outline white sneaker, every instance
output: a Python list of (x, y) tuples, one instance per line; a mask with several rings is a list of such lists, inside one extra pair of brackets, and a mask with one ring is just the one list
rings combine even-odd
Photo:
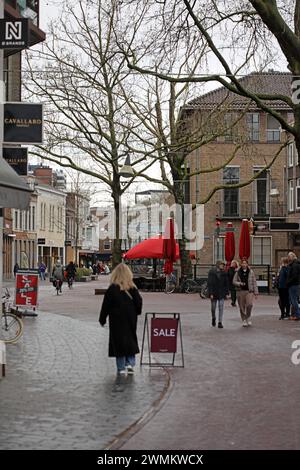
[(127, 365), (127, 372), (129, 375), (134, 374), (134, 368), (133, 367), (129, 365), (128, 367)]
[(122, 370), (118, 370), (118, 375), (125, 375), (126, 374), (126, 370), (124, 369)]
[(245, 319), (243, 322), (243, 327), (247, 327), (248, 325), (247, 321)]
[(252, 325), (252, 321), (250, 320), (247, 321), (249, 327), (250, 326)]

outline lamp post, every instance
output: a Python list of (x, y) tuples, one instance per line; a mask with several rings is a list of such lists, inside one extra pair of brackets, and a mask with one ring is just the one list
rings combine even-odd
[[(127, 154), (124, 165), (121, 168), (119, 172), (119, 176), (122, 177), (126, 179), (132, 178), (135, 174), (134, 170), (131, 164), (130, 158), (130, 154)], [(120, 223), (120, 215), (117, 219), (120, 226), (121, 225), (121, 244), (122, 244), (123, 221), (122, 212), (121, 196), (120, 195), (119, 208), (119, 215), (120, 213), (121, 215), (121, 224)], [(126, 235), (128, 232), (128, 213), (126, 219)], [(122, 186), (125, 186), (126, 182), (127, 181), (123, 182), (119, 181)], [(120, 234), (120, 230), (118, 230), (119, 235)]]

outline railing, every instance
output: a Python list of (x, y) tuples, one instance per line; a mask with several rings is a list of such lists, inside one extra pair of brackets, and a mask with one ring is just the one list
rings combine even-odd
[(286, 217), (288, 212), (287, 209), (287, 204), (271, 200), (269, 201), (265, 201), (255, 202), (251, 201), (229, 202), (217, 202), (217, 207), (216, 212), (220, 217), (225, 218), (249, 218), (262, 219), (272, 217)]
[[(258, 265), (250, 264), (251, 268), (254, 272), (256, 277), (258, 288), (260, 292), (265, 292), (269, 294), (272, 288), (272, 276), (277, 270), (269, 265)], [(208, 272), (214, 265), (197, 264), (193, 266), (193, 275), (194, 279), (198, 279), (207, 280)]]

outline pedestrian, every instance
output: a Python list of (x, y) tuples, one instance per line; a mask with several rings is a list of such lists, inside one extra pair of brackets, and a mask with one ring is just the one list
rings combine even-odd
[(229, 288), (231, 296), (231, 304), (232, 306), (236, 306), (236, 288), (233, 284), (233, 280), (235, 273), (237, 270), (239, 266), (239, 265), (238, 261), (232, 259), (231, 264), (228, 270)]
[(284, 256), (281, 260), (281, 266), (277, 278), (278, 292), (279, 296), (278, 303), (281, 313), (279, 320), (290, 317), (290, 309), (289, 290), (287, 286), (288, 266), (288, 258)]
[(107, 317), (109, 317), (109, 357), (116, 357), (117, 374), (125, 374), (127, 369), (127, 374), (133, 374), (135, 363), (135, 356), (139, 351), (137, 336), (137, 316), (141, 314), (142, 308), (142, 299), (133, 281), (133, 274), (127, 265), (121, 263), (115, 267), (111, 275), (110, 285), (104, 296), (99, 321), (102, 327), (106, 324)]
[(225, 270), (225, 262), (220, 260), (216, 262), (216, 266), (209, 271), (208, 276), (208, 294), (211, 300), (212, 327), (216, 327), (216, 307), (218, 302), (218, 310), (219, 314), (218, 319), (218, 328), (223, 328), (223, 323), (224, 301), (229, 293), (229, 287), (228, 276)]
[(60, 260), (57, 260), (52, 272), (52, 274), (53, 286), (56, 287), (56, 282), (58, 279), (59, 283), (59, 291), (62, 292), (62, 286), (64, 278), (64, 270), (62, 265), (61, 264)]
[(45, 278), (46, 266), (44, 262), (42, 261), (39, 267), (39, 272), (41, 280), (45, 280)]
[(233, 283), (237, 288), (237, 296), (240, 312), (242, 323), (244, 327), (250, 326), (252, 325), (251, 314), (253, 306), (253, 300), (254, 296), (257, 297), (258, 291), (256, 279), (255, 275), (253, 271), (249, 266), (247, 258), (242, 258), (241, 266), (236, 272), (233, 279)]
[(292, 315), (289, 319), (296, 320), (300, 320), (300, 311), (298, 301), (299, 297), (300, 283), (300, 264), (295, 253), (289, 251), (288, 256), (288, 261), (289, 261), (287, 273), (287, 279), (286, 283), (288, 290), (289, 294), (289, 298), (292, 310)]
[(16, 276), (16, 275), (19, 269), (20, 269), (18, 263), (15, 263), (13, 270), (14, 276), (15, 278)]

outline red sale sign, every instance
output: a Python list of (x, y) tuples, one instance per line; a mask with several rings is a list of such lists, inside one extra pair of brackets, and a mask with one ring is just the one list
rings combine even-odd
[(17, 271), (16, 276), (16, 286), (15, 305), (18, 306), (33, 307), (37, 306), (38, 288), (38, 272)]
[(177, 353), (177, 340), (178, 322), (177, 318), (168, 319), (164, 318), (151, 318), (151, 352), (158, 352), (162, 353), (164, 352), (173, 353)]

